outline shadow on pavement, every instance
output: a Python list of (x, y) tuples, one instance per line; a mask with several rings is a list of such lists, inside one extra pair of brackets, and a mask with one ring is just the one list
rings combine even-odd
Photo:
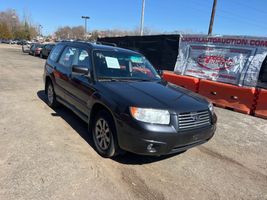
[[(60, 117), (66, 121), (92, 148), (94, 148), (93, 140), (88, 132), (87, 128), (87, 124), (84, 122), (69, 109), (63, 106), (59, 106), (58, 108), (53, 109), (55, 113), (51, 113), (51, 116), (56, 117)], [(112, 158), (113, 160), (122, 164), (137, 165), (147, 164), (167, 159), (174, 156), (175, 155), (181, 154), (181, 153), (163, 156), (158, 157), (137, 155), (132, 153), (127, 153), (117, 156), (114, 158)], [(46, 98), (45, 91), (41, 90), (37, 92), (37, 96), (45, 103), (46, 103)]]

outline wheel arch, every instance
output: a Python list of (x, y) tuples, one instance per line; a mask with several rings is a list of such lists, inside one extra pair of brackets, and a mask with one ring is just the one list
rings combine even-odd
[(113, 122), (114, 127), (116, 132), (117, 128), (116, 124), (115, 117), (110, 109), (105, 105), (101, 103), (97, 102), (92, 106), (92, 108), (89, 114), (88, 126), (88, 130), (91, 134), (92, 128), (92, 126), (95, 119), (96, 114), (100, 111), (103, 110), (107, 112), (110, 116)]

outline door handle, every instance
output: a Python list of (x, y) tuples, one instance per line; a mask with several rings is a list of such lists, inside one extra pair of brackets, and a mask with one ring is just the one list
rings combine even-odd
[(237, 100), (238, 100), (238, 96), (231, 96), (232, 99)]
[(211, 92), (210, 93), (210, 94), (215, 95), (217, 95), (217, 92), (213, 91)]

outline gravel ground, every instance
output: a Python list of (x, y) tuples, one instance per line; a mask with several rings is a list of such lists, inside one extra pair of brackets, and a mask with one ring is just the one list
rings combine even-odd
[(218, 129), (213, 139), (207, 143), (181, 154), (156, 158), (135, 155), (128, 153), (113, 159), (104, 159), (95, 152), (85, 124), (69, 110), (63, 107), (53, 110), (46, 106), (42, 78), (44, 60), (21, 53), (21, 49), (16, 46), (0, 44), (0, 195), (0, 199), (45, 199), (151, 199), (231, 199), (267, 199), (267, 125), (265, 120), (222, 109), (216, 108), (216, 112), (219, 118)]

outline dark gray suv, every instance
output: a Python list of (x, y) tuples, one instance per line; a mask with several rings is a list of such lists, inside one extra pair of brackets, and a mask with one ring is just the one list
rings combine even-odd
[(105, 157), (112, 157), (123, 151), (127, 151), (139, 154), (150, 155), (161, 155), (175, 153), (183, 151), (206, 142), (211, 139), (215, 132), (217, 119), (212, 104), (202, 97), (192, 92), (185, 89), (166, 82), (143, 55), (136, 52), (120, 48), (83, 42), (62, 42), (55, 46), (47, 60), (44, 69), (44, 76), (45, 90), (47, 97), (49, 106), (54, 107), (59, 103), (64, 105), (69, 108), (83, 120), (88, 124), (88, 131), (92, 135), (96, 151), (101, 155)]

